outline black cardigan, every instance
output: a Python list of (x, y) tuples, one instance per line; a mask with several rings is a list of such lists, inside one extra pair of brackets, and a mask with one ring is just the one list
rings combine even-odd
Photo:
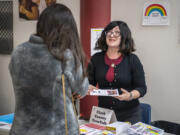
[[(105, 64), (104, 55), (105, 57), (105, 52), (99, 52), (92, 56), (90, 63), (88, 65), (88, 76), (90, 84), (94, 85), (95, 87), (98, 83), (98, 87), (101, 89), (119, 89), (119, 93), (122, 93), (120, 89), (121, 88), (123, 88), (129, 91), (136, 90), (140, 91), (140, 96), (143, 97), (146, 93), (147, 88), (146, 85), (145, 80), (143, 67), (138, 57), (134, 54), (124, 55), (123, 59), (120, 64), (116, 65), (114, 69), (115, 75), (113, 82), (108, 82), (105, 78), (105, 76), (108, 70), (108, 65)], [(99, 102), (99, 106), (102, 107), (116, 110), (117, 111), (125, 111), (130, 109), (139, 105), (139, 100), (135, 99), (131, 101), (121, 101), (113, 97), (101, 96), (98, 97)]]

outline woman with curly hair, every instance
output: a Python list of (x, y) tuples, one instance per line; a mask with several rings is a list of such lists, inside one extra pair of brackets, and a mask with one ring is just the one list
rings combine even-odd
[(141, 120), (141, 112), (139, 103), (138, 99), (146, 94), (146, 86), (143, 67), (137, 55), (136, 55), (131, 52), (135, 51), (134, 42), (132, 37), (131, 32), (128, 26), (125, 22), (121, 21), (113, 21), (106, 26), (96, 44), (95, 49), (99, 49), (102, 51), (93, 55), (90, 62), (88, 68), (88, 72), (89, 80), (90, 84), (88, 92), (98, 88), (94, 87), (97, 86), (101, 89), (118, 89), (120, 95), (115, 97), (105, 96), (99, 96), (98, 98), (99, 104), (98, 102), (99, 107), (107, 108), (114, 110), (118, 121), (128, 121), (133, 124)]

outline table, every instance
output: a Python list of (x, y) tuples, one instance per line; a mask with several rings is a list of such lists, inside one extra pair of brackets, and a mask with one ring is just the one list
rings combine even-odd
[[(5, 128), (1, 128), (3, 126), (0, 126), (0, 131), (0, 135), (9, 135), (10, 127), (10, 125), (8, 128), (8, 126)], [(3, 118), (4, 121), (8, 123), (12, 123), (13, 118), (12, 120), (13, 115), (11, 114), (9, 115), (9, 114), (5, 116), (9, 116), (7, 117), (10, 118), (10, 119), (6, 119), (8, 118), (6, 117), (3, 116), (4, 117), (0, 116), (0, 122)], [(88, 123), (88, 121), (83, 120), (79, 120), (79, 125), (82, 125)], [(163, 135), (172, 135), (174, 134), (166, 133)], [(128, 135), (126, 134), (120, 134), (123, 135)]]
[[(82, 125), (88, 123), (88, 121), (84, 120), (79, 120), (79, 125)], [(173, 135), (175, 134), (165, 133), (163, 134), (166, 135)], [(122, 134), (121, 132), (121, 135), (129, 135), (126, 133)]]

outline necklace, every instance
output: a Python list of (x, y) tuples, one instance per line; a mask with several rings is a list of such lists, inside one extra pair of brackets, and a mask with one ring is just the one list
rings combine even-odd
[(114, 62), (113, 64), (112, 62), (111, 67), (114, 68), (115, 66)]

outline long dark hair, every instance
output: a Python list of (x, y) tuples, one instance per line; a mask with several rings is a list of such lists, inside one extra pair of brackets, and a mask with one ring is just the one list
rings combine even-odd
[(37, 35), (43, 38), (44, 41), (47, 45), (49, 50), (54, 57), (64, 62), (63, 52), (67, 49), (71, 50), (75, 58), (75, 62), (76, 70), (82, 63), (84, 76), (85, 76), (86, 71), (85, 73), (84, 62), (85, 58), (84, 54), (80, 41), (76, 24), (73, 16), (69, 8), (61, 4), (53, 4), (45, 9), (41, 14), (38, 20), (37, 27)]
[(119, 47), (119, 52), (121, 52), (123, 54), (129, 54), (134, 51), (135, 51), (135, 46), (134, 41), (132, 37), (131, 32), (128, 26), (125, 22), (121, 21), (112, 21), (112, 22), (108, 24), (102, 32), (102, 33), (100, 37), (96, 43), (95, 49), (99, 49), (103, 51), (107, 51), (108, 47), (107, 43), (106, 42), (106, 35), (105, 33), (111, 30), (115, 27), (118, 26), (120, 30), (121, 40)]

